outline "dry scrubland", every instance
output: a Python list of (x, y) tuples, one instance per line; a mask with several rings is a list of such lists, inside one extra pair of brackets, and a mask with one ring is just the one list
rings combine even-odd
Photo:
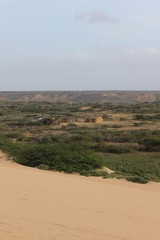
[[(0, 148), (17, 162), (23, 165), (39, 168), (40, 169), (61, 171), (69, 173), (76, 173), (86, 176), (101, 176), (104, 178), (124, 178), (130, 181), (141, 183), (146, 183), (150, 181), (160, 181), (160, 175), (160, 104), (159, 102), (131, 104), (132, 103), (104, 103), (100, 104), (94, 103), (62, 103), (40, 102), (2, 102), (0, 106)], [(101, 124), (84, 123), (84, 118), (88, 115), (102, 115), (105, 121)], [(71, 124), (59, 124), (59, 121), (65, 117), (72, 119)], [(105, 166), (114, 171), (112, 174), (107, 174)], [(51, 125), (50, 120), (55, 118), (56, 122)]]

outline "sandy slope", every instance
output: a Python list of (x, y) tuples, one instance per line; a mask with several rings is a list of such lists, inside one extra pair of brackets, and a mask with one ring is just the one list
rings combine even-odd
[(152, 183), (145, 185), (139, 185), (123, 181), (111, 180), (105, 180), (97, 178), (91, 178), (47, 172), (25, 167), (0, 159), (0, 239), (5, 240), (17, 239), (24, 240), (94, 240), (160, 240), (160, 184)]

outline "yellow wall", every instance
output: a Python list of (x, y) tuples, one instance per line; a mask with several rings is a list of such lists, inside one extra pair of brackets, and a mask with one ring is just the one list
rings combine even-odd
[(94, 122), (92, 118), (88, 118), (88, 122), (86, 118), (85, 121), (85, 122), (96, 123), (102, 123), (103, 122), (103, 118), (100, 116), (96, 118)]
[(96, 119), (96, 123), (102, 123), (103, 122), (103, 118), (100, 116)]

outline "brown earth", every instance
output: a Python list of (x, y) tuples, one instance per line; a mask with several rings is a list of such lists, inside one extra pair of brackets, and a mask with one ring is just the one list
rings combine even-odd
[(126, 103), (147, 102), (153, 102), (160, 101), (160, 91), (47, 91), (43, 92), (39, 91), (41, 92), (0, 92), (0, 101), (19, 101), (26, 102), (30, 101), (37, 102), (45, 101), (52, 102), (62, 102), (66, 103), (66, 102), (70, 103), (72, 102), (77, 103), (75, 102), (100, 103), (108, 102), (117, 103), (121, 103), (119, 102)]

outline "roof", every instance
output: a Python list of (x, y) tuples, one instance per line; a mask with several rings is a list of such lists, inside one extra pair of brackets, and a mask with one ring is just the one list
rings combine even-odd
[(100, 115), (92, 115), (90, 116), (86, 116), (85, 119), (97, 119), (99, 117), (103, 117)]

